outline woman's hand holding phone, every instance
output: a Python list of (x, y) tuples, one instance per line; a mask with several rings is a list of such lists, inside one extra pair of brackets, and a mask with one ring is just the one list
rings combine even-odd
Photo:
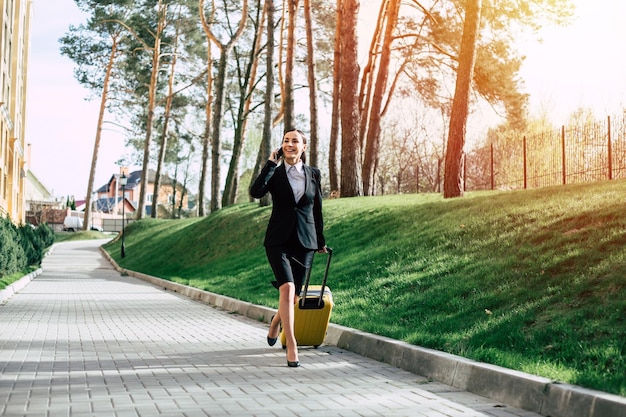
[(282, 147), (280, 147), (276, 149), (270, 154), (270, 160), (274, 161), (274, 162), (278, 163), (280, 158), (283, 156), (283, 152)]

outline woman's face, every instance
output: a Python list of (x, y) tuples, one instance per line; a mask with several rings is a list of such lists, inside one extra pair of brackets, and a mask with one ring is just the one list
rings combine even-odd
[(298, 162), (301, 157), (302, 153), (306, 150), (306, 145), (302, 136), (296, 131), (290, 131), (285, 133), (282, 144), (283, 156), (286, 162), (292, 165)]

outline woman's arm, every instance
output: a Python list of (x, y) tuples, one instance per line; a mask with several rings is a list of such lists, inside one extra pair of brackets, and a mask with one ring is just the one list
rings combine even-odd
[(273, 175), (277, 165), (272, 160), (268, 160), (258, 176), (253, 183), (250, 189), (250, 195), (254, 198), (261, 198), (268, 192), (269, 188), (269, 182)]
[(258, 177), (255, 180), (250, 188), (250, 195), (254, 198), (262, 198), (269, 190), (269, 184), (270, 180), (274, 173), (274, 171), (278, 164), (280, 157), (279, 153), (280, 147), (271, 152), (269, 158)]
[(313, 170), (316, 179), (317, 187), (313, 207), (313, 211), (315, 222), (315, 226), (317, 238), (318, 248), (318, 252), (326, 252), (326, 245), (325, 238), (323, 232), (322, 200), (321, 179), (321, 172), (317, 169)]

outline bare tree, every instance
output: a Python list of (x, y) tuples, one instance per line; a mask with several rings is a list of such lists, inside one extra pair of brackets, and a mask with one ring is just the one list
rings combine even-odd
[[(263, 165), (268, 158), (271, 152), (272, 146), (271, 142), (272, 138), (272, 110), (274, 102), (273, 96), (274, 92), (274, 30), (275, 20), (274, 22), (275, 8), (273, 0), (266, 0), (265, 5), (267, 41), (266, 56), (266, 80), (264, 104), (264, 109), (263, 132), (260, 148), (252, 177), (253, 181), (259, 174)], [(268, 206), (271, 202), (270, 195), (266, 194), (260, 201), (260, 206)]]
[(333, 82), (331, 125), (329, 144), (329, 181), (331, 193), (340, 193), (339, 182), (339, 167), (337, 162), (338, 158), (339, 150), (338, 146), (340, 129), (340, 116), (341, 96), (340, 92), (341, 84), (341, 39), (339, 30), (342, 26), (343, 7), (342, 0), (337, 0), (336, 21), (336, 28), (334, 44)]
[[(119, 39), (121, 35), (121, 31), (117, 31), (111, 34), (111, 49), (108, 63), (106, 68), (98, 118), (91, 165), (87, 191), (86, 197), (85, 218), (88, 219), (91, 217), (92, 207), (92, 197), (94, 185), (95, 175), (101, 139), (102, 130), (108, 97), (109, 85), (116, 57), (118, 53), (117, 48)], [(90, 226), (88, 221), (84, 221), (83, 230), (88, 230)]]
[(237, 106), (231, 106), (231, 113), (233, 117), (234, 134), (231, 158), (226, 178), (222, 201), (224, 207), (235, 203), (239, 189), (240, 172), (239, 168), (243, 151), (246, 141), (246, 133), (248, 117), (251, 112), (254, 95), (257, 85), (257, 74), (262, 47), (261, 42), (264, 25), (265, 14), (260, 0), (256, 0), (256, 15), (253, 23), (256, 28), (252, 42), (252, 46), (247, 53), (239, 53), (238, 48), (234, 48), (235, 61), (238, 77), (238, 94), (229, 100)]
[(318, 117), (317, 94), (316, 76), (314, 43), (312, 26), (311, 7), (311, 0), (304, 0), (304, 10), (307, 53), (307, 76), (309, 87), (309, 98), (310, 126), (309, 141), (308, 146), (310, 159), (309, 164), (316, 167), (318, 166), (318, 151), (319, 138)]
[[(176, 25), (176, 33), (174, 41), (174, 49), (171, 57), (169, 77), (168, 80), (168, 93), (165, 99), (165, 104), (164, 121), (159, 144), (156, 173), (154, 181), (152, 209), (151, 214), (151, 218), (157, 218), (158, 214), (158, 201), (159, 191), (161, 183), (162, 169), (165, 162), (165, 156), (167, 147), (168, 135), (168, 128), (171, 115), (172, 102), (174, 95), (174, 80), (176, 72), (176, 65), (178, 53), (177, 49), (180, 33), (180, 26)], [(176, 184), (174, 184), (174, 191), (176, 188)]]
[[(365, 195), (374, 195), (374, 182), (380, 144), (381, 121), (382, 117), (384, 95), (387, 88), (387, 82), (389, 71), (389, 66), (391, 59), (391, 49), (393, 38), (393, 32), (397, 23), (401, 0), (389, 0), (385, 2), (385, 11), (381, 14), (385, 17), (379, 20), (384, 21), (384, 35), (382, 41), (382, 50), (380, 54), (380, 60), (371, 98), (371, 106), (367, 109), (366, 116), (368, 128), (367, 130), (363, 168), (363, 190)], [(374, 56), (371, 52), (369, 56)]]
[(293, 72), (294, 68), (296, 43), (295, 36), (297, 20), (298, 0), (286, 0), (288, 7), (287, 42), (285, 66), (285, 78), (283, 94), (284, 112), (284, 124), (285, 130), (295, 128), (294, 103), (294, 87)]
[[(162, 0), (158, 0), (157, 7), (157, 27), (154, 36), (154, 46), (151, 48), (145, 45), (146, 49), (150, 50), (152, 54), (152, 62), (151, 75), (148, 93), (148, 102), (146, 126), (142, 167), (141, 181), (138, 205), (136, 213), (136, 220), (143, 218), (145, 211), (146, 195), (146, 191), (148, 183), (148, 178), (150, 155), (150, 147), (152, 135), (153, 121), (156, 98), (157, 83), (160, 63), (161, 47), (161, 38), (165, 29), (167, 9), (168, 5), (163, 3)], [(153, 206), (153, 211), (157, 208)]]
[[(227, 59), (234, 46), (242, 34), (247, 21), (248, 7), (248, 0), (243, 0), (239, 24), (235, 32), (231, 34), (230, 39), (226, 42), (222, 42), (216, 34), (214, 34), (210, 25), (205, 29), (208, 36), (213, 43), (217, 46), (220, 51), (220, 56), (217, 68), (217, 74), (214, 80), (214, 97), (215, 101), (213, 106), (211, 134), (211, 200), (210, 205), (211, 211), (215, 211), (221, 208), (220, 190), (221, 168), (221, 126), (223, 118), (223, 105), (225, 97), (225, 92)], [(204, 0), (200, 0), (202, 5)]]
[[(209, 167), (208, 164), (211, 145), (211, 136), (212, 114), (213, 96), (212, 92), (213, 84), (213, 79), (212, 68), (213, 64), (211, 43), (211, 36), (208, 22), (205, 15), (204, 6), (204, 0), (199, 0), (199, 10), (202, 26), (207, 39), (207, 75), (205, 113), (205, 126), (202, 138), (202, 145), (201, 168), (198, 191), (198, 215), (203, 218), (206, 214), (205, 207), (205, 202), (206, 198), (205, 193)], [(213, 21), (214, 9), (212, 9), (210, 21)]]
[[(124, 39), (125, 29), (117, 23), (128, 11), (125, 2), (110, 2), (106, 5), (101, 5), (90, 0), (77, 0), (76, 3), (80, 10), (90, 13), (92, 17), (84, 24), (77, 26), (71, 26), (68, 32), (60, 39), (61, 47), (61, 53), (67, 56), (77, 64), (74, 73), (79, 82), (92, 90), (100, 92), (100, 104), (87, 190), (85, 218), (90, 218), (92, 210), (92, 197), (94, 186), (95, 173), (99, 154), (105, 113), (110, 101), (109, 93), (113, 79), (114, 68), (117, 60), (123, 53), (122, 43)], [(89, 229), (89, 222), (85, 222), (83, 226), (84, 230)]]

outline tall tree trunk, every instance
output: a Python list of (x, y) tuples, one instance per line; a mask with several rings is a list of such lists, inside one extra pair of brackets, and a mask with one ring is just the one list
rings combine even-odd
[[(253, 42), (253, 46), (248, 55), (246, 68), (244, 72), (240, 77), (240, 93), (238, 99), (238, 108), (236, 117), (234, 121), (235, 129), (232, 154), (226, 179), (222, 200), (222, 205), (227, 206), (235, 204), (239, 189), (240, 172), (239, 168), (241, 157), (246, 141), (246, 132), (248, 117), (252, 102), (253, 93), (256, 87), (256, 79), (261, 47), (261, 40), (263, 35), (265, 14), (262, 9), (261, 0), (257, 0), (256, 15), (257, 28)], [(238, 55), (236, 60), (241, 60)]]
[(295, 128), (294, 102), (293, 79), (293, 73), (295, 62), (295, 54), (296, 42), (295, 38), (296, 22), (296, 18), (298, 6), (298, 0), (287, 0), (288, 6), (287, 46), (285, 67), (284, 104), (284, 125), (285, 131)]
[(211, 141), (212, 148), (211, 175), (211, 198), (210, 207), (212, 212), (221, 209), (220, 187), (221, 179), (221, 126), (223, 118), (223, 105), (226, 92), (225, 90), (227, 59), (231, 51), (235, 44), (241, 36), (246, 25), (248, 12), (248, 0), (244, 0), (242, 11), (242, 17), (237, 30), (231, 37), (227, 43), (222, 43), (208, 27), (208, 34), (211, 40), (217, 45), (220, 50), (220, 55), (217, 75), (215, 79), (215, 92), (214, 96), (215, 102), (213, 107)]
[(210, 211), (213, 212), (221, 208), (220, 190), (221, 182), (221, 125), (223, 118), (222, 110), (225, 97), (225, 82), (228, 51), (224, 48), (221, 48), (221, 52), (218, 64), (218, 71), (215, 80), (215, 88), (213, 112), (212, 117), (211, 140), (211, 192)]
[(145, 213), (146, 191), (148, 183), (148, 178), (150, 158), (150, 149), (155, 103), (156, 92), (160, 61), (161, 37), (164, 29), (166, 20), (167, 4), (164, 4), (159, 0), (157, 9), (158, 17), (157, 30), (155, 34), (155, 41), (152, 53), (152, 70), (148, 94), (149, 98), (148, 103), (145, 140), (144, 145), (144, 151), (142, 165), (142, 172), (138, 207), (136, 213), (136, 220), (142, 219)]
[[(272, 110), (274, 102), (273, 96), (274, 92), (274, 28), (275, 20), (274, 18), (275, 8), (273, 0), (266, 0), (265, 7), (267, 26), (267, 44), (266, 67), (266, 85), (264, 109), (263, 135), (254, 171), (252, 177), (252, 182), (258, 176), (263, 165), (270, 155), (272, 147)], [(260, 206), (267, 206), (272, 202), (271, 201), (269, 194), (260, 199)]]
[(102, 127), (105, 113), (111, 74), (114, 65), (115, 57), (117, 53), (117, 36), (112, 37), (111, 51), (106, 69), (104, 80), (98, 119), (91, 166), (86, 198), (86, 202), (84, 218), (83, 230), (89, 230), (90, 226), (90, 221), (92, 210), (92, 200), (93, 188), (101, 138)]
[(360, 158), (361, 153), (359, 137), (360, 115), (358, 103), (358, 85), (359, 75), (358, 58), (357, 23), (360, 4), (358, 0), (344, 0), (342, 9), (343, 25), (337, 30), (341, 32), (341, 120), (342, 140), (341, 163), (341, 197), (347, 197), (362, 196), (362, 190)]
[(198, 207), (198, 216), (203, 218), (206, 214), (206, 209), (205, 205), (206, 195), (206, 183), (208, 175), (209, 163), (209, 156), (211, 145), (210, 139), (211, 137), (211, 131), (212, 97), (211, 91), (212, 79), (211, 70), (209, 70), (207, 77), (209, 81), (207, 88), (207, 101), (205, 107), (205, 127), (202, 139), (202, 146), (201, 169), (198, 190), (198, 199), (197, 203)]
[(465, 139), (466, 125), (469, 103), (469, 95), (475, 60), (477, 39), (480, 25), (481, 5), (481, 0), (468, 0), (466, 4), (465, 18), (459, 56), (459, 63), (454, 96), (450, 118), (450, 126), (445, 161), (444, 184), (444, 198), (458, 197), (463, 195), (462, 177), (463, 151)]
[(341, 42), (340, 29), (343, 25), (342, 21), (343, 11), (342, 0), (337, 0), (336, 22), (334, 48), (333, 79), (333, 84), (331, 126), (329, 144), (329, 181), (331, 193), (340, 193), (339, 182), (339, 169), (337, 161), (338, 153), (338, 145), (340, 129), (341, 85)]
[(177, 211), (177, 217), (180, 219), (183, 206), (183, 202), (187, 191), (187, 187), (189, 178), (189, 174), (191, 163), (191, 150), (185, 160), (184, 181), (183, 179), (181, 194)]
[(318, 109), (316, 96), (317, 94), (315, 60), (315, 52), (312, 26), (311, 7), (311, 0), (304, 0), (304, 8), (305, 24), (307, 47), (307, 60), (309, 92), (310, 122), (310, 133), (308, 146), (310, 159), (309, 164), (315, 167), (319, 166), (318, 158), (319, 154), (318, 148), (319, 144)]
[(211, 135), (213, 95), (212, 92), (213, 82), (212, 71), (213, 63), (211, 45), (212, 44), (210, 30), (204, 12), (204, 0), (199, 0), (199, 10), (201, 21), (207, 40), (207, 99), (205, 107), (205, 126), (202, 139), (202, 146), (201, 169), (198, 190), (198, 216), (203, 218), (206, 214), (206, 208), (205, 204), (206, 196), (206, 182), (208, 177), (209, 163), (209, 157), (211, 145)]
[(284, 67), (285, 43), (284, 39), (286, 30), (287, 20), (286, 14), (289, 7), (284, 4), (290, 0), (283, 0), (281, 9), (282, 11), (280, 18), (279, 17), (278, 39), (275, 45), (277, 52), (277, 57), (275, 79), (278, 85), (279, 94), (278, 92), (277, 94), (280, 99), (278, 104), (279, 104), (276, 114), (273, 120), (273, 125), (275, 126), (283, 120), (285, 116), (285, 100), (286, 96), (285, 91), (285, 75), (283, 69)]
[(178, 172), (179, 164), (177, 163), (174, 168), (174, 173), (173, 178), (169, 179), (172, 186), (172, 192), (171, 213), (171, 218), (174, 219), (176, 218), (176, 200), (177, 192), (178, 176)]
[(154, 182), (152, 206), (151, 217), (156, 219), (158, 216), (158, 199), (161, 183), (162, 168), (165, 162), (165, 156), (167, 147), (168, 135), (168, 129), (173, 96), (173, 87), (177, 57), (178, 33), (177, 33), (175, 46), (170, 68), (170, 74), (168, 82), (168, 94), (166, 100), (164, 116), (164, 122), (160, 140), (155, 178)]
[(375, 190), (376, 166), (378, 159), (380, 144), (380, 137), (383, 102), (383, 98), (387, 85), (389, 69), (389, 64), (391, 60), (391, 47), (393, 40), (393, 31), (397, 24), (397, 20), (400, 6), (400, 0), (388, 0), (385, 16), (385, 29), (382, 50), (380, 54), (380, 61), (376, 77), (371, 105), (369, 113), (363, 169), (364, 195), (375, 195)]
[(362, 72), (359, 95), (359, 108), (361, 113), (359, 138), (362, 153), (366, 150), (366, 137), (372, 104), (374, 77), (377, 72), (377, 66), (379, 63), (379, 48), (383, 41), (383, 27), (386, 20), (385, 13), (388, 7), (390, 0), (383, 0), (381, 2), (375, 27), (370, 44), (367, 63)]

